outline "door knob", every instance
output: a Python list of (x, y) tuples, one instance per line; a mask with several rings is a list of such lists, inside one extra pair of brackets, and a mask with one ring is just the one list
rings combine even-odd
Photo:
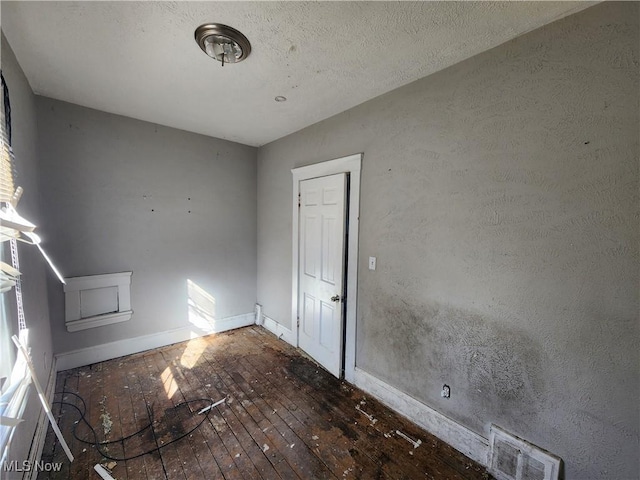
[(338, 302), (340, 301), (340, 297), (339, 295), (335, 295), (331, 297), (330, 300), (334, 302)]

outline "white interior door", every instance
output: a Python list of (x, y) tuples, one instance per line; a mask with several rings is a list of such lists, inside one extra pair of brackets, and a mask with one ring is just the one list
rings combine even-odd
[(340, 376), (342, 365), (343, 319), (343, 285), (345, 262), (345, 213), (347, 182), (346, 173), (339, 174), (300, 181), (299, 236), (299, 288), (298, 292), (299, 332), (299, 346), (319, 363), (336, 376)]

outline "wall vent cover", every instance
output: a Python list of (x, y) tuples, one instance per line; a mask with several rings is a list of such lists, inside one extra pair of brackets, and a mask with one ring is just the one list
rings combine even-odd
[(67, 278), (64, 286), (65, 298), (65, 323), (68, 331), (73, 332), (112, 324), (129, 320), (133, 314), (130, 303), (130, 288), (132, 272), (117, 273)]
[(490, 435), (490, 445), (489, 472), (499, 480), (558, 480), (561, 459), (528, 442), (508, 433), (495, 425), (491, 425)]

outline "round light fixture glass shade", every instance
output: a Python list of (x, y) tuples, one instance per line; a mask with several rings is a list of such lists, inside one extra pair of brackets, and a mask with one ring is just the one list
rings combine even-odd
[(203, 51), (209, 56), (221, 62), (223, 65), (227, 63), (237, 63), (245, 59), (249, 54), (251, 50), (251, 46), (247, 38), (240, 32), (228, 26), (219, 24), (205, 24), (198, 27), (195, 31), (195, 40)]
[(204, 39), (205, 47), (205, 53), (211, 57), (223, 63), (237, 63), (243, 57), (243, 51), (240, 45), (226, 37), (218, 35), (210, 35)]

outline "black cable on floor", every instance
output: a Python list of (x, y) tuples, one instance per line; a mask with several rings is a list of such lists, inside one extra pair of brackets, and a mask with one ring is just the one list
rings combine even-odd
[[(104, 458), (115, 461), (125, 461), (135, 459), (151, 453), (158, 452), (162, 449), (190, 435), (206, 421), (213, 408), (210, 408), (204, 412), (203, 418), (190, 430), (166, 443), (158, 446), (156, 433), (153, 427), (153, 406), (147, 407), (150, 423), (135, 432), (131, 434), (116, 440), (99, 442), (97, 433), (85, 416), (87, 408), (84, 399), (79, 395), (73, 392), (64, 391), (55, 393), (55, 395), (72, 395), (80, 399), (82, 405), (82, 409), (76, 405), (68, 402), (60, 401), (53, 401), (52, 404), (57, 404), (72, 407), (76, 409), (80, 415), (80, 420), (74, 424), (72, 431), (75, 438), (82, 443), (86, 444), (93, 445), (96, 449)], [(156, 447), (139, 454), (120, 458), (112, 456), (104, 451), (101, 447), (117, 443), (122, 445), (123, 452), (125, 452), (125, 441), (146, 431), (150, 428), (156, 443)], [(93, 437), (93, 441), (89, 441), (79, 437), (76, 431), (76, 429), (80, 422), (84, 423), (90, 431)], [(174, 405), (171, 409), (176, 409), (184, 405), (189, 405), (195, 402), (208, 402), (212, 406), (214, 402), (208, 398), (200, 398), (185, 401)]]

